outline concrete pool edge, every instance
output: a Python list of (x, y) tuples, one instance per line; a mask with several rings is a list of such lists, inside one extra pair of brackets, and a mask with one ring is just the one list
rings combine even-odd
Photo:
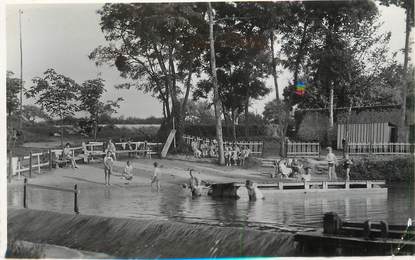
[(67, 214), (49, 211), (26, 209), (8, 209), (8, 239), (23, 240), (35, 243), (46, 243), (81, 250), (104, 253), (116, 257), (143, 257), (148, 258), (171, 257), (207, 257), (252, 256), (294, 256), (296, 251), (296, 243), (294, 239), (294, 234), (286, 232), (274, 232), (254, 230), (244, 227), (220, 227), (198, 224), (191, 224), (160, 220), (143, 220), (85, 215)]

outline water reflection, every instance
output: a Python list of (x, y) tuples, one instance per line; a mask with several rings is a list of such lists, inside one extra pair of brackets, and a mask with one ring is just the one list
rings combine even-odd
[[(410, 200), (400, 186), (393, 186), (388, 193), (342, 193), (296, 194), (278, 194), (270, 192), (265, 192), (266, 199), (257, 201), (222, 199), (213, 199), (205, 196), (194, 198), (177, 185), (165, 186), (160, 193), (150, 191), (148, 186), (115, 186), (108, 187), (85, 185), (80, 187), (79, 203), (80, 212), (84, 214), (95, 214), (107, 216), (160, 219), (171, 219), (187, 221), (212, 221), (228, 223), (246, 221), (289, 225), (296, 224), (304, 225), (321, 226), (322, 217), (325, 212), (334, 211), (347, 221), (363, 221), (370, 218), (375, 221), (386, 220), (390, 223), (400, 224), (405, 223), (413, 209), (409, 204)], [(73, 194), (48, 190), (28, 189), (28, 202), (29, 208), (50, 210), (69, 213), (73, 211)], [(8, 189), (8, 206), (13, 207), (22, 207), (22, 188), (14, 187)]]

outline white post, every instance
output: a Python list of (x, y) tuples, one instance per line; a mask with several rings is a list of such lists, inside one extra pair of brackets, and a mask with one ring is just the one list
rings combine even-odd
[(41, 169), (40, 168), (40, 154), (38, 154), (37, 157), (38, 173), (40, 174)]

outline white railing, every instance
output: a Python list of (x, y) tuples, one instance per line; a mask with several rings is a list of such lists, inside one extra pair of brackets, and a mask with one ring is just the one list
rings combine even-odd
[[(263, 154), (263, 150), (264, 142), (262, 141), (235, 141), (237, 142), (229, 141), (224, 141), (224, 145), (231, 145), (231, 147), (234, 143), (240, 146), (247, 146), (251, 150), (251, 154), (258, 156), (262, 156)], [(183, 135), (183, 138), (185, 142), (190, 146), (192, 141), (197, 141), (199, 144), (203, 142), (210, 142), (210, 140), (214, 140), (214, 143), (216, 139), (212, 139), (196, 137), (193, 136)]]
[[(33, 170), (37, 170), (38, 174), (39, 173), (41, 172), (41, 168), (46, 166), (50, 167), (50, 160), (52, 151), (50, 150), (46, 152), (32, 153), (29, 154), (29, 155), (21, 157), (13, 157), (11, 167), (9, 164), (9, 170), (11, 170), (11, 175), (17, 175), (19, 178), (23, 172), (29, 172), (29, 176), (31, 175)], [(8, 158), (7, 161), (8, 165), (10, 162), (10, 158)]]
[(286, 145), (286, 149), (287, 157), (318, 157), (320, 154), (320, 144), (318, 143), (304, 142), (287, 142)]
[(407, 154), (411, 153), (411, 144), (409, 143), (349, 143), (346, 149), (347, 153), (352, 154)]

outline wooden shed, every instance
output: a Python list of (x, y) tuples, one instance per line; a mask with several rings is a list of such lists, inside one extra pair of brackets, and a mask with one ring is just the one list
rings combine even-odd
[[(343, 149), (342, 140), (345, 139), (349, 143), (386, 143), (391, 143), (396, 142), (397, 137), (396, 126), (390, 123), (386, 122), (387, 123), (371, 123), (345, 124), (338, 124), (337, 135), (337, 149)], [(346, 138), (346, 131), (348, 128), (348, 138)]]

